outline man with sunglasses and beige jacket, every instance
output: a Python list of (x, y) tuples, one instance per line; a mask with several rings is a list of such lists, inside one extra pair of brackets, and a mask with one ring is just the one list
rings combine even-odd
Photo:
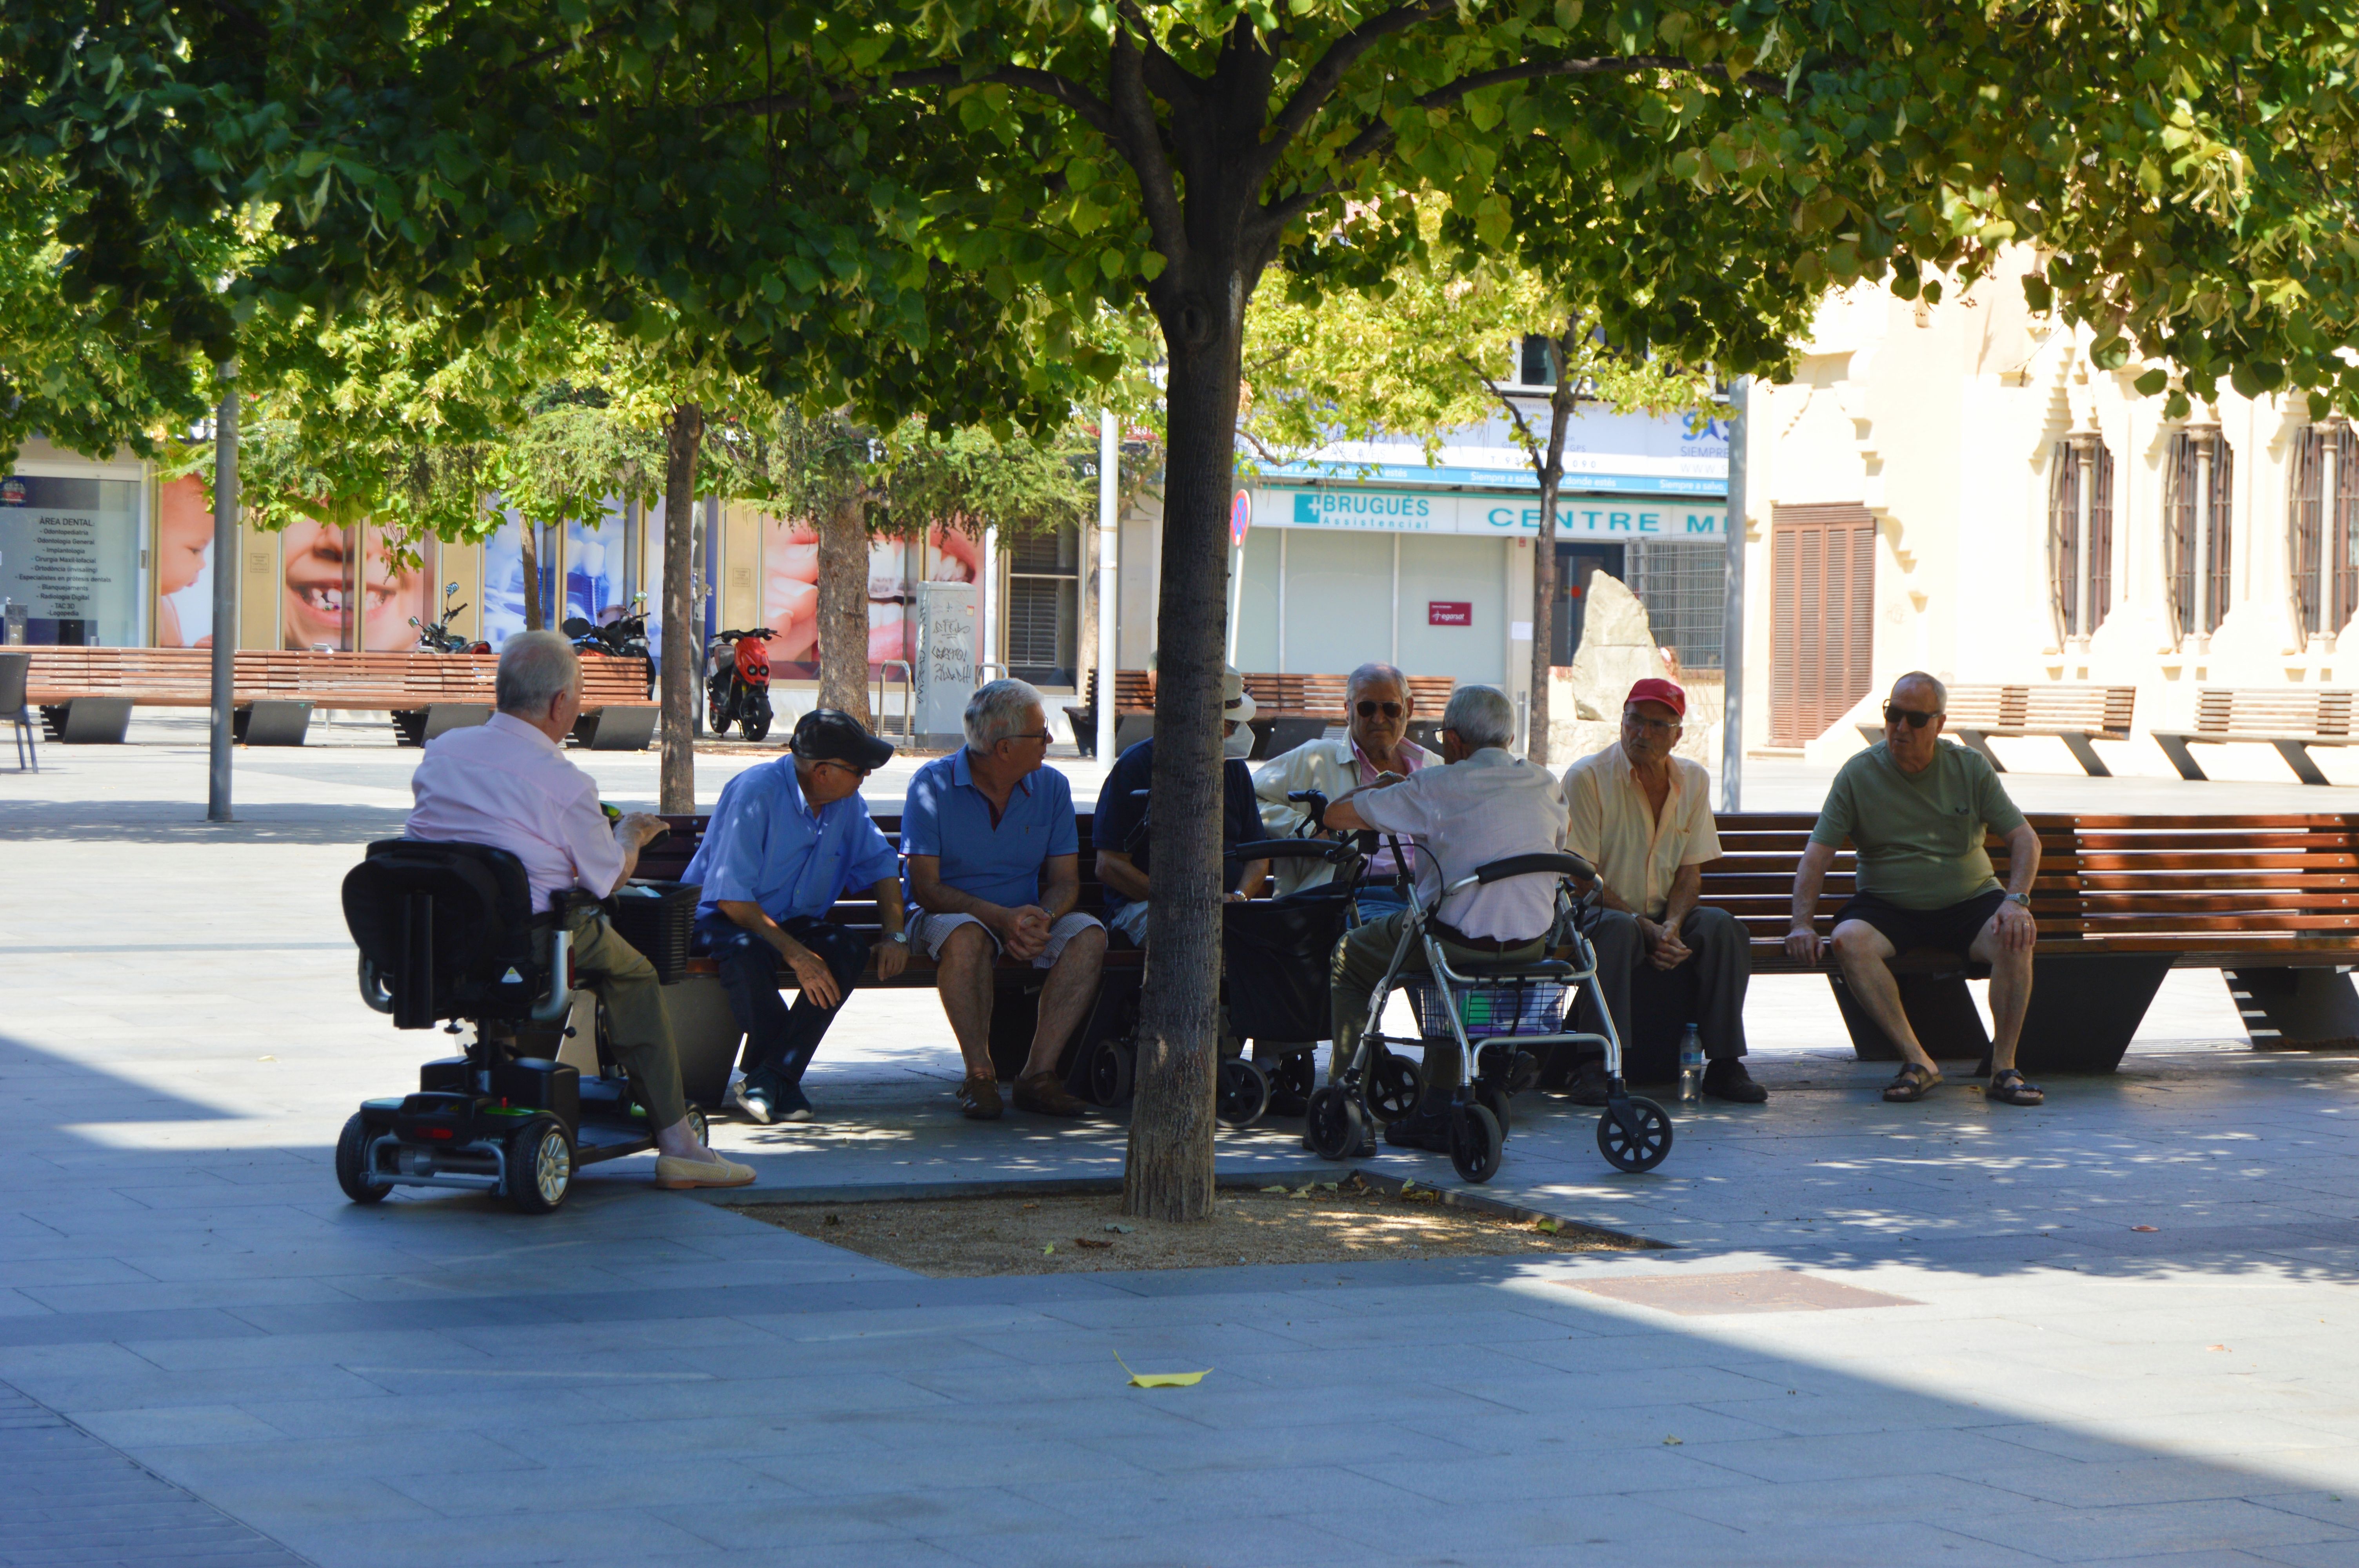
[[(2036, 925), (2027, 905), (2041, 853), (2038, 836), (2008, 797), (1988, 760), (1971, 749), (1940, 741), (1946, 707), (1946, 687), (1930, 673), (1911, 672), (1897, 680), (1885, 705), (1886, 740), (1846, 762), (1833, 782), (1796, 875), (1787, 949), (1799, 962), (1814, 963), (1831, 948), (1849, 990), (1899, 1049), (1905, 1063), (1883, 1094), (1887, 1101), (1916, 1101), (1943, 1080), (1908, 1022), (1889, 961), (1900, 953), (1929, 948), (1990, 966), (1994, 1032), (1988, 1098), (2015, 1106), (2038, 1105), (2045, 1097), (2014, 1065), (2029, 998)], [(1819, 938), (1812, 921), (1824, 875), (1847, 838), (1856, 851), (1856, 892), (1837, 914), (1831, 938)], [(2010, 876), (2003, 890), (1984, 845), (1989, 832), (2005, 837)]]
[[(1352, 672), (1347, 687), (1344, 737), (1315, 739), (1265, 762), (1253, 775), (1265, 830), (1271, 838), (1292, 836), (1306, 818), (1301, 809), (1286, 798), (1290, 792), (1316, 790), (1333, 801), (1357, 789), (1397, 784), (1423, 768), (1442, 762), (1440, 756), (1406, 738), (1413, 704), (1407, 677), (1394, 665), (1369, 662)], [(1372, 917), (1405, 908), (1405, 899), (1394, 884), (1397, 868), (1388, 847), (1373, 858), (1358, 903)], [(1321, 860), (1277, 860), (1273, 869), (1277, 892), (1283, 894), (1329, 881), (1333, 869)]]

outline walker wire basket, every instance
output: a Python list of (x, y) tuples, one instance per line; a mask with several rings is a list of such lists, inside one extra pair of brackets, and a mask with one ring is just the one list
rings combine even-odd
[[(1495, 1036), (1548, 1035), (1560, 1032), (1566, 988), (1560, 982), (1534, 979), (1493, 982), (1447, 988), (1455, 995), (1461, 1023), (1469, 1041)], [(1423, 1039), (1430, 1041), (1454, 1040), (1448, 1004), (1441, 987), (1430, 981), (1413, 981), (1407, 987)]]

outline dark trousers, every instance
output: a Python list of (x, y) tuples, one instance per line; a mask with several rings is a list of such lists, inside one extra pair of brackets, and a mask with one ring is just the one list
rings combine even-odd
[[(799, 994), (790, 1009), (782, 997), (779, 983), (782, 960), (772, 944), (716, 913), (699, 918), (695, 933), (717, 963), (736, 1021), (746, 1035), (740, 1066), (750, 1078), (757, 1075), (780, 1087), (798, 1085), (836, 1013)], [(823, 960), (847, 1000), (868, 961), (870, 942), (847, 928), (817, 918), (794, 916), (779, 923), (784, 931)]]
[[(1679, 936), (1694, 956), (1664, 977), (1692, 996), (1685, 1017), (1669, 1022), (1672, 1034), (1690, 1021), (1698, 1024), (1707, 1060), (1741, 1058), (1746, 1052), (1742, 1013), (1750, 974), (1750, 941), (1743, 925), (1725, 910), (1698, 906), (1683, 921)], [(1598, 980), (1626, 1055), (1641, 1037), (1641, 1030), (1664, 1021), (1636, 1019), (1633, 1009), (1633, 977), (1648, 961), (1635, 915), (1618, 911), (1584, 906), (1577, 922), (1598, 953)], [(1584, 987), (1577, 1027), (1600, 1032)], [(1665, 987), (1647, 986), (1649, 1001), (1664, 994)]]

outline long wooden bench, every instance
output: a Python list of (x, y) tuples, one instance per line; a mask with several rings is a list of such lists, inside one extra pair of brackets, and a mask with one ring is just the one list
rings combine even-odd
[(2288, 687), (2267, 688), (2200, 688), (2194, 730), (2153, 730), (2152, 735), (2184, 779), (2201, 781), (2208, 778), (2189, 751), (2189, 745), (2246, 742), (2271, 745), (2303, 784), (2324, 785), (2331, 783), (2309, 752), (2311, 746), (2342, 747), (2359, 742), (2352, 729), (2354, 692), (2348, 689)]
[[(233, 658), (233, 686), (240, 739), (257, 744), (301, 744), (312, 710), (390, 711), (399, 743), (419, 744), (447, 729), (484, 721), (493, 710), (496, 656), (411, 651), (364, 653), (237, 649)], [(122, 742), (133, 706), (208, 707), (212, 699), (212, 650), (85, 647), (32, 647), (27, 700), (41, 708), (53, 739), (75, 742)], [(651, 740), (658, 708), (647, 699), (639, 662), (584, 657), (583, 719), (575, 731), (575, 742), (597, 749), (640, 749)]]
[[(1991, 686), (1951, 686), (1948, 692), (1946, 734), (1979, 752), (1998, 773), (2007, 769), (1987, 742), (1992, 739), (2046, 737), (2061, 741), (2089, 776), (2112, 776), (2092, 744), (2093, 741), (2129, 741), (2136, 691), (2134, 686), (2064, 686), (2021, 684)], [(1864, 723), (1856, 727), (1871, 745), (1885, 738), (1882, 725)]]
[[(719, 1104), (739, 1042), (720, 984), (717, 960), (697, 956), (690, 959), (672, 1011), (680, 1042), (683, 1076), (691, 1099)], [(1026, 962), (1003, 957), (995, 967), (995, 996), (991, 1032), (991, 1053), (1003, 1079), (1011, 1080), (1025, 1060), (1037, 1021), (1038, 995), (1047, 975)], [(1089, 1047), (1110, 1033), (1126, 1031), (1135, 1013), (1145, 953), (1117, 939), (1107, 950), (1100, 991), (1090, 1016), (1068, 1044), (1065, 1068), (1080, 1092), (1079, 1076)], [(636, 875), (645, 881), (680, 881), (710, 822), (709, 815), (666, 816), (670, 831), (642, 849)], [(1091, 812), (1078, 812), (1080, 886), (1076, 910), (1104, 919), (1104, 889), (1095, 875)], [(891, 981), (879, 979), (873, 957), (858, 983), (864, 989), (932, 989), (938, 966), (914, 950), (906, 969)], [(849, 897), (835, 903), (828, 918), (875, 941), (882, 935), (881, 913), (871, 897)], [(887, 838), (898, 843), (900, 816), (879, 812), (873, 818)], [(779, 982), (787, 989), (796, 986), (794, 974), (780, 965)], [(680, 1020), (701, 1021), (681, 1029)]]
[[(2359, 815), (2148, 816), (2037, 814), (2030, 817), (2043, 848), (2030, 907), (2038, 925), (2033, 995), (2019, 1057), (2027, 1072), (2104, 1072), (2115, 1067), (2170, 968), (2219, 968), (2262, 1045), (2301, 1048), (2359, 1044), (2359, 995), (2342, 970), (2359, 962)], [(1738, 814), (1717, 818), (1724, 857), (1703, 867), (1702, 901), (1734, 913), (1751, 934), (1755, 973), (1805, 972), (1785, 951), (1793, 876), (1815, 818), (1810, 815)], [(1989, 1043), (1963, 987), (1969, 973), (1952, 958), (1920, 952), (1895, 961), (1912, 1025), (1937, 1057), (1980, 1058)], [(1889, 1060), (1897, 1052), (1853, 1000), (1831, 963), (1825, 968), (1860, 1056)], [(1843, 848), (1821, 889), (1817, 925), (1822, 935), (1854, 887), (1854, 856)], [(1988, 846), (1998, 877), (2006, 877), (2006, 845), (1994, 838)]]
[[(1344, 723), (1349, 676), (1343, 674), (1245, 672), (1241, 679), (1256, 705), (1256, 758), (1279, 754)], [(1154, 671), (1121, 670), (1116, 676), (1117, 751), (1152, 732), (1155, 695)], [(1417, 740), (1426, 744), (1458, 682), (1451, 676), (1408, 676)], [(1094, 755), (1097, 689), (1097, 676), (1092, 671), (1085, 685), (1086, 704), (1065, 708), (1084, 755)]]

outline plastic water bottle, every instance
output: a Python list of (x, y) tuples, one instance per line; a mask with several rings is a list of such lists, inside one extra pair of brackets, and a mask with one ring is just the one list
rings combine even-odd
[(1699, 1026), (1691, 1022), (1684, 1027), (1679, 1044), (1680, 1099), (1683, 1105), (1699, 1104), (1700, 1087), (1704, 1067), (1704, 1059)]

